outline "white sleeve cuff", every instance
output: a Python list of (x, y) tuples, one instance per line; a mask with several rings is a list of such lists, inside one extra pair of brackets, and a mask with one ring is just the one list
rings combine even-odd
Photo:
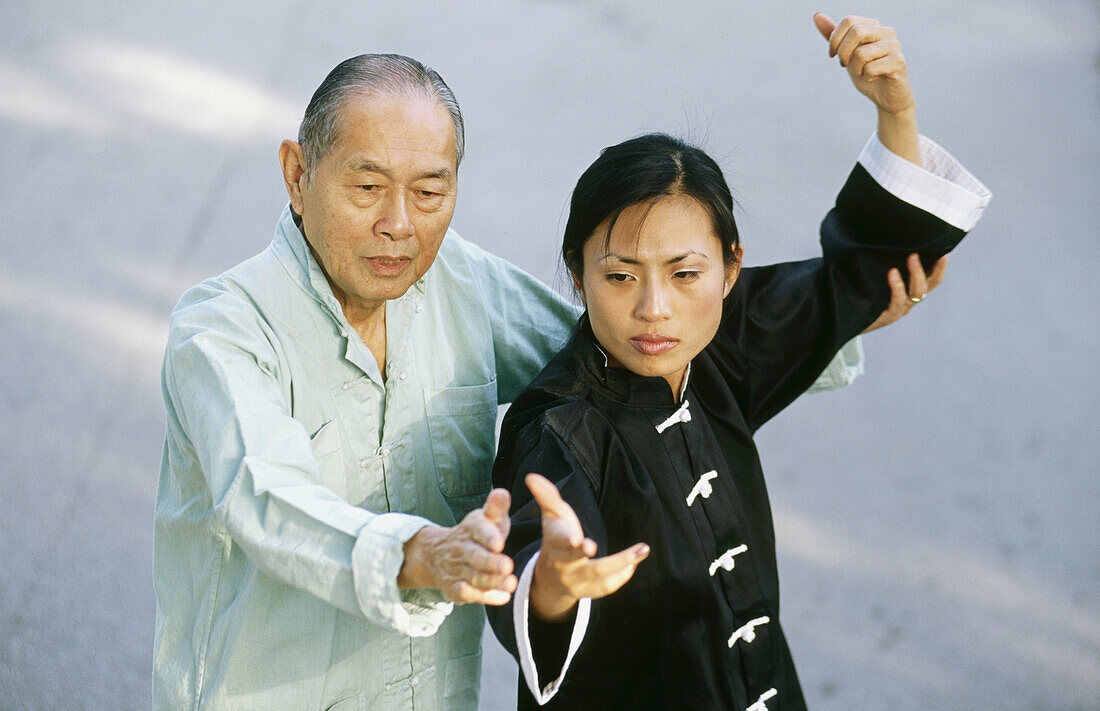
[(933, 215), (961, 230), (968, 231), (974, 227), (991, 197), (991, 192), (943, 148), (923, 135), (918, 138), (923, 168), (904, 159), (892, 152), (881, 143), (876, 132), (863, 149), (858, 159), (874, 180), (886, 190), (900, 199)]
[(356, 595), (361, 610), (369, 621), (413, 637), (429, 636), (435, 632), (453, 608), (453, 604), (436, 591), (424, 590), (398, 590), (397, 578), (404, 560), (404, 544), (423, 527), (435, 524), (422, 517), (399, 513), (386, 513), (374, 516), (360, 531), (352, 552), (352, 569)]
[(850, 385), (860, 376), (864, 374), (864, 354), (861, 337), (857, 337), (846, 343), (807, 391), (809, 393), (834, 390)]
[(591, 598), (582, 598), (579, 602), (566, 657), (559, 675), (555, 680), (540, 688), (537, 670), (530, 641), (529, 626), (529, 611), (530, 591), (534, 570), (540, 553), (536, 553), (528, 562), (521, 576), (516, 590), (513, 596), (513, 621), (516, 637), (519, 664), (524, 678), (531, 693), (539, 705), (545, 704), (555, 695), (563, 680), (570, 664), (585, 635), (590, 616)]

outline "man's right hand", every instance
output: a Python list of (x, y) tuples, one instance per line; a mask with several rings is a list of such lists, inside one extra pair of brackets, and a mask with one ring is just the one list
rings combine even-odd
[(510, 525), (509, 511), (510, 495), (505, 489), (494, 489), (488, 496), (484, 506), (469, 513), (458, 525), (449, 528), (433, 526), (423, 528), (407, 541), (404, 547), (405, 559), (398, 577), (398, 587), (402, 589), (417, 588), (437, 589), (450, 600), (458, 604), (475, 603), (490, 605), (502, 605), (508, 602), (517, 585), (512, 560), (502, 553)]

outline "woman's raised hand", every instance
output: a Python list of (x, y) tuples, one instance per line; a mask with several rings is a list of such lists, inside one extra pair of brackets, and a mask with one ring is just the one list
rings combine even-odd
[(813, 18), (818, 30), (829, 43), (829, 57), (838, 56), (841, 65), (846, 68), (855, 87), (875, 104), (878, 111), (877, 134), (883, 145), (897, 155), (919, 166), (921, 162), (914, 98), (900, 44), (893, 29), (882, 25), (877, 20), (854, 16), (845, 17), (838, 25), (823, 13), (816, 13)]
[(913, 109), (914, 100), (900, 43), (893, 28), (881, 24), (878, 20), (855, 16), (846, 16), (838, 25), (821, 12), (814, 15), (814, 22), (824, 38), (829, 41), (829, 57), (837, 56), (841, 65), (846, 68), (854, 85), (881, 110), (893, 113), (898, 113)]
[(597, 544), (585, 536), (575, 512), (562, 498), (556, 486), (543, 476), (531, 472), (524, 480), (541, 510), (542, 524), (542, 542), (533, 577), (530, 596), (532, 608), (540, 619), (550, 622), (560, 621), (570, 615), (581, 598), (600, 598), (615, 592), (631, 578), (638, 564), (649, 555), (649, 547), (643, 543), (636, 544), (616, 554), (596, 559)]

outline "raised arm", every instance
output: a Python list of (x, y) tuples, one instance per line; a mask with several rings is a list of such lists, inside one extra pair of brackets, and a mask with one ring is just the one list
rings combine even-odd
[[(824, 259), (744, 270), (726, 302), (724, 320), (712, 345), (751, 428), (757, 428), (806, 390), (845, 341), (870, 327), (883, 325), (904, 289), (902, 274), (909, 272), (911, 291), (903, 297), (912, 305), (942, 278), (945, 263), (939, 260), (956, 245), (977, 220), (989, 198), (989, 191), (941, 148), (917, 133), (907, 75), (894, 32), (872, 21), (848, 17), (834, 28), (829, 19), (817, 14), (815, 21), (858, 89), (874, 102), (884, 136), (873, 136), (820, 228)], [(906, 265), (914, 252), (921, 263), (921, 275)], [(924, 278), (923, 269), (931, 269), (931, 280)]]
[(846, 68), (854, 86), (876, 106), (878, 117), (878, 135), (884, 146), (895, 154), (919, 166), (921, 161), (915, 104), (900, 43), (893, 28), (882, 25), (878, 20), (856, 16), (846, 16), (838, 25), (822, 13), (816, 13), (813, 20), (821, 34), (829, 41), (829, 57), (837, 57), (841, 66)]

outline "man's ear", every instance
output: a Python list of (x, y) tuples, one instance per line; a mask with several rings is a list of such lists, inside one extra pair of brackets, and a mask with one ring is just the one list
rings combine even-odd
[(294, 141), (287, 139), (281, 142), (279, 150), (279, 159), (282, 169), (285, 185), (290, 199), (291, 207), (297, 214), (301, 215), (303, 211), (303, 203), (302, 192), (308, 180), (304, 152), (300, 144)]
[(724, 286), (723, 299), (729, 294), (739, 275), (743, 259), (744, 252), (742, 247), (740, 244), (734, 249), (733, 260), (726, 265), (726, 277)]

